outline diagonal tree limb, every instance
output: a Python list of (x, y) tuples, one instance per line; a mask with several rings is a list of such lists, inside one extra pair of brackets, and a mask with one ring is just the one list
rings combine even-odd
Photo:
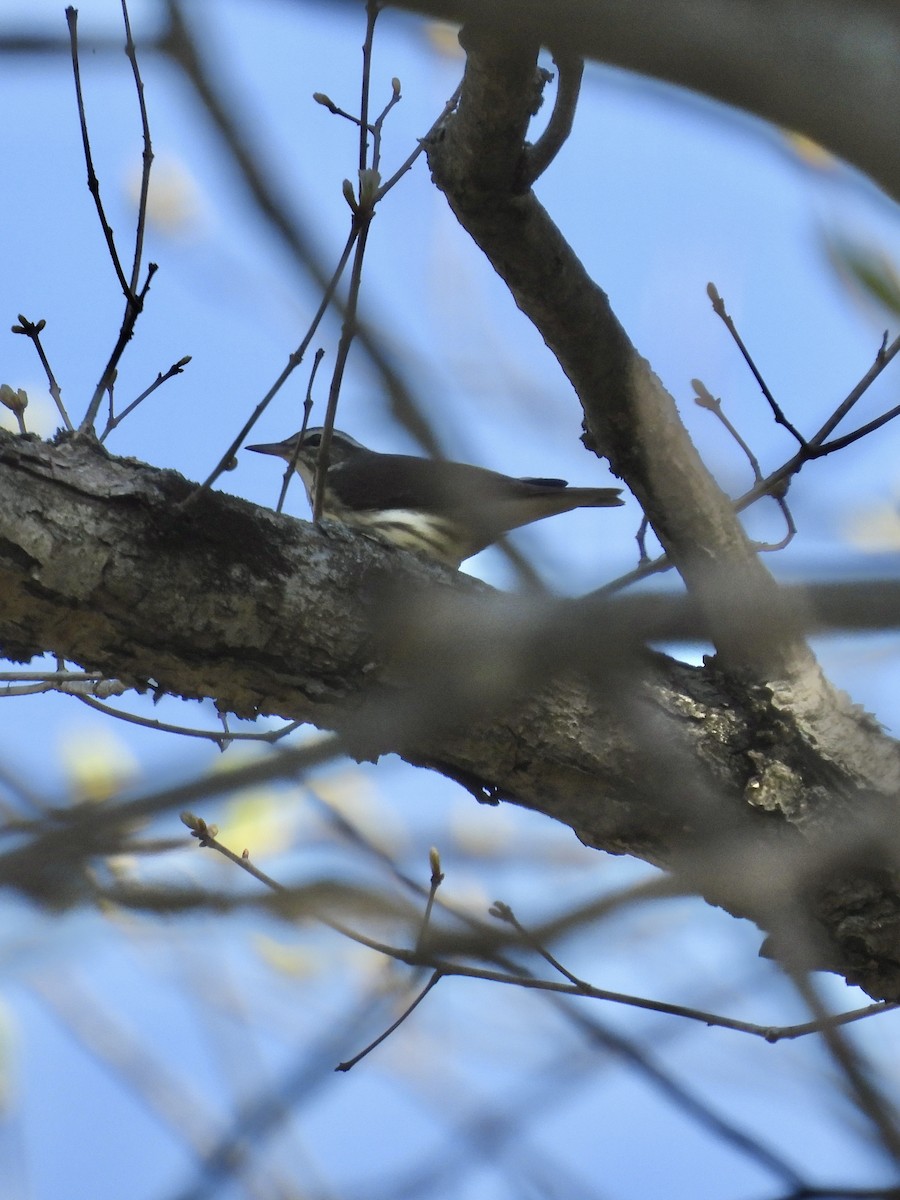
[[(765, 927), (791, 925), (794, 957), (839, 971), (880, 999), (900, 997), (900, 887), (897, 883), (896, 797), (900, 784), (899, 748), (870, 719), (837, 696), (813, 743), (785, 691), (724, 675), (713, 665), (697, 669), (647, 651), (615, 621), (627, 600), (585, 621), (576, 606), (515, 598), (336, 526), (321, 530), (214, 492), (184, 514), (176, 504), (193, 486), (181, 478), (74, 442), (55, 447), (3, 433), (0, 437), (0, 639), (7, 655), (22, 658), (45, 649), (144, 690), (215, 699), (220, 709), (246, 716), (267, 712), (337, 730), (357, 758), (396, 751), (413, 763), (440, 764), (485, 780), (506, 797), (571, 826), (589, 844), (672, 868), (685, 886)], [(86, 854), (106, 844), (97, 830), (86, 841)]]

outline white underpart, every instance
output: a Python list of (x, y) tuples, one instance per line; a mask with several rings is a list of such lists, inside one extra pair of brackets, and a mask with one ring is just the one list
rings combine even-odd
[(435, 514), (397, 508), (384, 510), (343, 510), (340, 515), (334, 514), (337, 519), (400, 547), (417, 551), (452, 566), (456, 567), (465, 555), (466, 546), (460, 544), (459, 530), (455, 524)]

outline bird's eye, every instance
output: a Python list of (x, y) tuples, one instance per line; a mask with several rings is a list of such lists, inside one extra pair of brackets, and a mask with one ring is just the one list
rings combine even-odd
[(311, 434), (307, 434), (304, 440), (305, 446), (312, 448), (316, 448), (320, 446), (321, 442), (321, 433), (313, 433)]

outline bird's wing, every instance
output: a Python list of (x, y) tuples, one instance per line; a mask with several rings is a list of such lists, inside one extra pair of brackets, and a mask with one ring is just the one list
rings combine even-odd
[(440, 512), (449, 516), (460, 509), (468, 512), (484, 503), (512, 500), (534, 494), (545, 488), (555, 490), (566, 486), (563, 480), (536, 480), (514, 479), (498, 473), (466, 464), (444, 462), (434, 463), (420, 457), (371, 453), (363, 459), (351, 458), (329, 469), (329, 478), (344, 503), (356, 509), (411, 509)]

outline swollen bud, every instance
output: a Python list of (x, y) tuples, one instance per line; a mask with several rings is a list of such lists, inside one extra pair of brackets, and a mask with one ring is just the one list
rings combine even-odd
[(354, 194), (352, 185), (349, 179), (344, 179), (342, 183), (342, 192), (346, 201), (354, 213), (359, 213), (359, 206), (356, 198)]
[(377, 170), (370, 168), (366, 168), (359, 171), (359, 183), (360, 187), (359, 198), (361, 204), (371, 204), (375, 199), (381, 183), (381, 175)]
[(13, 390), (12, 387), (5, 383), (0, 385), (0, 403), (5, 407), (17, 415), (21, 415), (27, 406), (28, 402), (28, 398), (26, 392), (22, 389)]
[(721, 407), (720, 403), (708, 390), (701, 380), (692, 378), (691, 382), (696, 393), (694, 400), (697, 405), (712, 411), (716, 411)]

